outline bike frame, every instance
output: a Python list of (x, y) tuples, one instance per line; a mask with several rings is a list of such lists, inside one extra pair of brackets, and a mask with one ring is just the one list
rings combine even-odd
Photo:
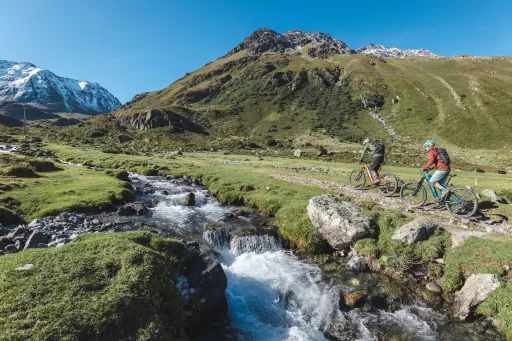
[[(431, 175), (427, 173), (424, 173), (422, 178), (421, 179), (418, 184), (418, 190), (425, 180), (426, 180), (428, 184), (434, 198), (437, 199), (439, 198), (439, 195), (435, 186), (431, 184), (430, 179), (431, 179)], [(446, 199), (443, 201), (446, 203), (453, 203), (457, 204), (461, 202), (460, 198), (456, 195), (457, 194), (452, 193), (448, 196), (450, 197), (454, 196), (452, 197), (456, 200), (454, 201)], [(446, 189), (446, 183), (440, 183), (443, 188)]]

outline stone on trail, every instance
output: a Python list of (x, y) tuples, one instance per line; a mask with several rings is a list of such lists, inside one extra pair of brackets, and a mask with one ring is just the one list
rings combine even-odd
[(38, 230), (34, 230), (27, 241), (25, 245), (24, 249), (33, 248), (37, 248), (40, 243), (46, 243), (48, 239), (48, 237), (44, 234)]
[(455, 317), (464, 320), (469, 314), (472, 308), (473, 308), (483, 301), (495, 290), (501, 286), (497, 275), (491, 274), (472, 274), (466, 281), (462, 289), (458, 292), (457, 292), (453, 306), (453, 313)]
[(423, 217), (420, 217), (404, 225), (395, 231), (392, 236), (392, 240), (399, 240), (404, 242), (410, 245), (428, 239), (437, 227), (438, 225), (431, 220)]
[(310, 201), (307, 209), (309, 218), (314, 226), (331, 247), (337, 250), (341, 250), (351, 245), (358, 240), (368, 236), (373, 232), (370, 224), (370, 220), (364, 215), (359, 207), (354, 204), (349, 202), (340, 201), (335, 197), (330, 195), (314, 196)]

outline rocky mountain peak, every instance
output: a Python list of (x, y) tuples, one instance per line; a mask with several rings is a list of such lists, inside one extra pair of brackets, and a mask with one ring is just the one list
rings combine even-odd
[(254, 32), (249, 36), (243, 40), (240, 44), (229, 52), (228, 55), (231, 55), (243, 50), (246, 50), (253, 53), (276, 52), (283, 52), (291, 47), (289, 43), (284, 36), (270, 29), (266, 28), (260, 28)]
[(245, 39), (236, 47), (228, 53), (228, 56), (243, 50), (247, 51), (254, 54), (259, 54), (267, 52), (283, 52), (299, 50), (306, 46), (310, 46), (313, 50), (308, 54), (313, 57), (324, 58), (337, 54), (351, 53), (352, 51), (346, 44), (328, 34), (317, 32), (305, 32), (296, 30), (290, 31), (284, 34), (280, 34), (268, 28), (260, 28)]
[(307, 32), (296, 30), (291, 31), (287, 32), (283, 35), (290, 43), (295, 49), (300, 49), (308, 45), (316, 46), (321, 45), (326, 45), (339, 51), (340, 54), (347, 53), (351, 53), (351, 49), (343, 42), (335, 38), (328, 34), (319, 32)]

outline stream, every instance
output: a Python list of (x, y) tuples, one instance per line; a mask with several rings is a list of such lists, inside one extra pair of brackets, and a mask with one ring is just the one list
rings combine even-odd
[[(309, 259), (300, 257), (282, 247), (278, 236), (271, 228), (261, 229), (262, 221), (255, 215), (232, 217), (231, 213), (240, 208), (220, 205), (204, 188), (178, 179), (168, 180), (162, 177), (148, 177), (131, 174), (133, 186), (140, 188), (151, 188), (151, 192), (138, 196), (138, 200), (146, 202), (151, 208), (148, 215), (136, 218), (150, 225), (162, 234), (177, 235), (200, 242), (202, 249), (221, 262), (228, 279), (226, 294), (229, 308), (229, 316), (225, 324), (198, 333), (197, 340), (263, 340), (267, 341), (290, 340), (334, 340), (353, 341), (408, 340), (421, 341), (498, 340), (503, 339), (486, 321), (464, 323), (449, 321), (448, 310), (434, 311), (415, 295), (402, 293), (408, 290), (400, 283), (382, 275), (371, 273), (357, 274), (333, 261), (320, 265)], [(369, 309), (358, 308), (349, 310), (339, 309), (340, 294), (357, 290), (368, 290), (376, 303)], [(188, 193), (195, 193), (196, 206), (186, 208), (183, 204)], [(378, 302), (383, 296), (388, 301), (395, 297), (393, 308), (385, 302)]]

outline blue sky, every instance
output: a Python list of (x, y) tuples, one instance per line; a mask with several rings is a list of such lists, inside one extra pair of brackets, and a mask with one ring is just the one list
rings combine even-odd
[(138, 93), (164, 88), (188, 72), (196, 69), (224, 54), (257, 28), (268, 27), (282, 33), (294, 29), (329, 33), (354, 49), (372, 43), (407, 48), (426, 48), (442, 55), (453, 55), (465, 53), (479, 55), (512, 55), (512, 0), (473, 1), (469, 0), (420, 0), (396, 1), (392, 0), (330, 1), (288, 1), (268, 0), (252, 1), (200, 0), (192, 1), (170, 0), (0, 0), (0, 59), (15, 61), (27, 61), (48, 69), (61, 76), (97, 82), (106, 88), (124, 103)]

